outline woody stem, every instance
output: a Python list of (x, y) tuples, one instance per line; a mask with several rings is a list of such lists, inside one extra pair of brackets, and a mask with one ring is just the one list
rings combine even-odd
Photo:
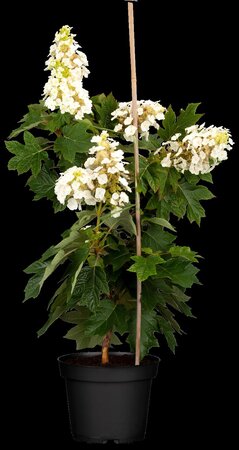
[(102, 365), (105, 365), (109, 363), (109, 348), (112, 335), (112, 331), (109, 331), (105, 336), (102, 343)]

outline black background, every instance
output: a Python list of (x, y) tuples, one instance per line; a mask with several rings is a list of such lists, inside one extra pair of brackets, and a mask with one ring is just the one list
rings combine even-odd
[[(179, 243), (191, 246), (202, 255), (200, 278), (204, 286), (197, 286), (191, 291), (193, 310), (198, 319), (183, 321), (186, 335), (180, 338), (176, 356), (171, 355), (164, 344), (154, 352), (162, 358), (158, 377), (154, 384), (147, 440), (139, 446), (153, 445), (154, 441), (163, 448), (176, 444), (192, 449), (201, 444), (226, 441), (230, 449), (230, 402), (233, 392), (231, 388), (232, 364), (235, 348), (235, 307), (237, 299), (237, 282), (233, 257), (237, 255), (236, 246), (238, 224), (235, 215), (238, 209), (237, 190), (237, 143), (226, 162), (214, 170), (215, 185), (212, 190), (217, 197), (206, 204), (207, 217), (199, 229), (195, 224), (179, 223)], [(2, 240), (2, 303), (4, 310), (1, 322), (4, 384), (6, 388), (6, 429), (9, 437), (26, 446), (47, 444), (77, 449), (77, 444), (70, 439), (63, 381), (59, 378), (56, 357), (74, 349), (74, 344), (60, 338), (65, 329), (61, 324), (54, 325), (47, 335), (38, 340), (35, 333), (46, 318), (45, 307), (51, 293), (51, 286), (43, 290), (42, 299), (21, 305), (26, 277), (22, 273), (23, 268), (38, 257), (51, 244), (58, 241), (60, 234), (73, 220), (71, 213), (54, 216), (50, 205), (43, 201), (31, 202), (32, 196), (24, 186), (26, 179), (6, 170), (9, 155), (3, 149), (1, 166)], [(209, 8), (208, 2), (181, 3), (176, 5), (154, 1), (139, 0), (135, 13), (137, 49), (138, 98), (160, 100), (164, 106), (171, 104), (177, 109), (186, 106), (188, 102), (202, 102), (201, 111), (206, 113), (205, 124), (230, 127), (235, 141), (237, 133), (236, 93), (235, 12), (231, 4)], [(85, 85), (92, 95), (102, 92), (113, 92), (117, 99), (122, 101), (130, 99), (130, 79), (127, 22), (127, 4), (122, 0), (66, 2), (63, 7), (56, 3), (44, 2), (27, 7), (21, 4), (17, 7), (8, 6), (2, 20), (2, 74), (6, 78), (1, 86), (5, 124), (1, 136), (5, 139), (25, 112), (27, 104), (38, 102), (48, 75), (43, 70), (48, 51), (56, 30), (66, 24), (73, 26), (78, 40), (89, 59), (91, 74)]]

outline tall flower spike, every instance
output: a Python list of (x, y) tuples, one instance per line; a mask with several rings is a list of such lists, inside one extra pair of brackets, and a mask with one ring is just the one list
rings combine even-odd
[(53, 111), (59, 107), (61, 113), (70, 113), (78, 120), (82, 119), (84, 115), (90, 113), (92, 108), (92, 103), (89, 97), (88, 91), (84, 89), (82, 83), (83, 77), (88, 77), (89, 71), (87, 67), (88, 63), (87, 57), (83, 52), (79, 51), (80, 45), (74, 40), (75, 34), (71, 34), (71, 28), (67, 25), (61, 28), (55, 35), (54, 43), (50, 48), (49, 58), (46, 62), (46, 70), (52, 71), (44, 88), (44, 100), (46, 107)]

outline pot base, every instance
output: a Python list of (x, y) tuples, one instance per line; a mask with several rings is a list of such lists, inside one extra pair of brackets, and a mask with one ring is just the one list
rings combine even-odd
[(143, 441), (145, 438), (145, 436), (142, 436), (134, 438), (126, 439), (120, 439), (96, 438), (91, 438), (84, 436), (80, 436), (71, 434), (74, 441), (79, 442), (83, 442), (89, 444), (106, 444), (110, 443), (119, 444), (128, 444), (136, 442)]

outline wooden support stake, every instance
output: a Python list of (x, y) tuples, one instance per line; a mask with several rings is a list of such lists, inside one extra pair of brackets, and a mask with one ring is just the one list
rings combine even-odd
[[(139, 159), (138, 136), (138, 123), (137, 100), (137, 87), (136, 64), (135, 46), (134, 23), (134, 7), (132, 2), (128, 2), (128, 12), (129, 34), (130, 53), (131, 75), (132, 104), (133, 125), (136, 127), (136, 131), (134, 139), (134, 150), (135, 172), (135, 190), (136, 220), (136, 252), (137, 256), (141, 256), (141, 230), (140, 207), (140, 195), (138, 191), (139, 169)], [(140, 352), (141, 330), (141, 300), (142, 286), (141, 282), (137, 278), (137, 308), (136, 331), (136, 338), (135, 365), (140, 365)]]

